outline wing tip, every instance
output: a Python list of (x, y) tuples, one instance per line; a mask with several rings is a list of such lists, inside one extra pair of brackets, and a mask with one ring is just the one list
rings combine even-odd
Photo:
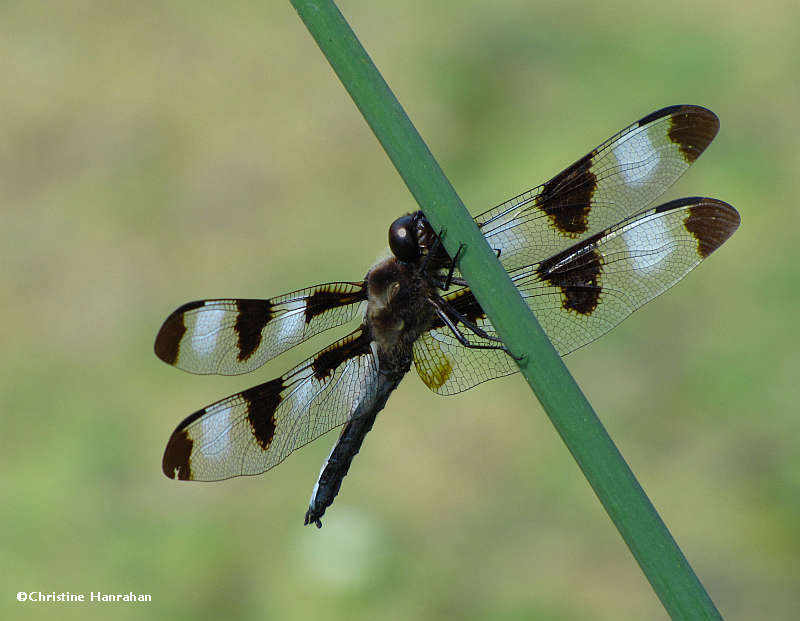
[(741, 218), (737, 210), (729, 204), (721, 200), (710, 198), (703, 198), (689, 208), (689, 212), (684, 222), (684, 226), (694, 237), (698, 243), (698, 253), (703, 260), (712, 253), (731, 237), (741, 224)]
[(157, 357), (167, 364), (174, 366), (177, 362), (180, 350), (180, 343), (186, 331), (182, 316), (173, 317), (171, 315), (162, 325), (158, 332), (154, 345), (154, 352)]
[(193, 448), (193, 443), (182, 423), (172, 434), (166, 446), (162, 461), (162, 471), (168, 478), (180, 480), (192, 480), (192, 475), (190, 461)]
[(679, 147), (688, 164), (692, 164), (705, 150), (717, 135), (720, 125), (719, 118), (710, 110), (702, 106), (690, 104), (668, 106), (658, 110), (640, 119), (637, 124), (641, 127), (666, 118), (671, 121), (667, 133), (670, 140)]
[(714, 125), (719, 126), (719, 120), (716, 114), (708, 108), (694, 104), (677, 104), (663, 107), (641, 118), (638, 122), (638, 126), (643, 126), (666, 117), (695, 116), (699, 120), (708, 125)]
[(157, 357), (166, 363), (175, 366), (177, 362), (180, 352), (180, 343), (187, 330), (184, 320), (184, 315), (190, 311), (196, 309), (205, 305), (205, 301), (194, 301), (182, 305), (170, 314), (160, 327), (154, 345), (154, 351)]

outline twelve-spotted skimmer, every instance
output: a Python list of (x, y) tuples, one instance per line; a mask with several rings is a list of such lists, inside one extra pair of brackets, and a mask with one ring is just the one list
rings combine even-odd
[[(279, 377), (212, 404), (188, 416), (171, 435), (163, 459), (163, 471), (168, 477), (189, 480), (218, 480), (262, 473), (280, 463), (293, 451), (337, 426), (345, 425), (315, 484), (304, 523), (321, 526), (321, 517), (333, 501), (356, 453), (387, 399), (413, 364), (424, 383), (433, 391), (446, 396), (518, 370), (514, 360), (500, 344), (491, 324), (420, 211), (396, 219), (388, 235), (393, 255), (372, 267), (362, 281), (320, 284), (271, 299), (216, 299), (190, 302), (173, 311), (156, 335), (155, 354), (167, 363), (192, 373), (232, 375), (246, 373), (317, 334), (355, 319), (366, 302), (362, 322), (355, 330)], [(560, 354), (565, 355), (601, 336), (645, 303), (669, 288), (729, 238), (740, 223), (735, 208), (714, 198), (683, 198), (645, 209), (695, 161), (715, 137), (719, 126), (717, 116), (703, 107), (684, 105), (661, 109), (630, 125), (544, 184), (477, 216), (475, 221)]]

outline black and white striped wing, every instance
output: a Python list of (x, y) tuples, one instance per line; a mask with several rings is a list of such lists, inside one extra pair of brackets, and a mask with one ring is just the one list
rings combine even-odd
[(366, 291), (363, 283), (335, 282), (304, 289), (267, 300), (249, 299), (218, 299), (190, 302), (178, 308), (165, 320), (158, 333), (154, 347), (156, 355), (165, 362), (185, 371), (198, 374), (236, 375), (249, 372), (261, 366), (269, 360), (315, 335), (354, 319), (362, 302), (366, 300)]
[[(536, 264), (511, 270), (509, 274), (559, 353), (565, 355), (600, 337), (617, 325), (637, 309), (675, 284), (730, 237), (739, 225), (739, 215), (733, 207), (715, 199), (694, 197), (672, 201), (629, 218)], [(517, 366), (504, 351), (464, 348), (443, 324), (439, 323), (414, 343), (415, 367), (428, 387), (440, 394), (455, 394), (484, 381), (517, 372)], [(493, 337), (496, 333), (469, 289), (464, 288), (444, 296), (445, 301)], [(466, 331), (471, 340), (480, 344), (481, 339)]]
[(170, 478), (189, 480), (215, 481), (243, 475), (254, 475), (262, 473), (278, 464), (293, 451), (347, 421), (360, 404), (375, 398), (378, 375), (377, 363), (368, 336), (359, 328), (282, 376), (226, 398), (196, 412), (179, 424), (168, 441), (162, 462), (163, 472)]
[(619, 132), (547, 182), (475, 217), (490, 246), (500, 251), (499, 258), (506, 270), (539, 262), (581, 239), (595, 234), (643, 210), (676, 181), (703, 152), (717, 134), (719, 127), (718, 118), (711, 111), (699, 106), (683, 105), (667, 107), (648, 115)]

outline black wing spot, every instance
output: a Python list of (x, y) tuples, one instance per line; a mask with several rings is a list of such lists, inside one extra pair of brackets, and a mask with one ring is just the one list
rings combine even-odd
[(186, 332), (186, 327), (184, 321), (184, 314), (205, 305), (205, 301), (194, 301), (183, 305), (174, 311), (164, 322), (159, 330), (154, 346), (154, 350), (158, 358), (171, 365), (175, 365), (178, 359), (180, 351), (180, 344)]
[(536, 198), (536, 206), (549, 216), (554, 226), (562, 233), (572, 238), (576, 238), (587, 231), (589, 226), (588, 221), (591, 208), (592, 197), (597, 188), (597, 179), (595, 174), (591, 172), (592, 159), (596, 154), (596, 150), (588, 154), (543, 185), (540, 193)]
[(315, 378), (319, 381), (323, 381), (332, 375), (335, 369), (347, 360), (371, 352), (369, 333), (365, 328), (356, 338), (342, 340), (330, 346), (318, 353), (311, 365), (314, 373)]
[(684, 221), (684, 228), (697, 239), (699, 256), (704, 259), (712, 253), (734, 233), (740, 224), (740, 217), (737, 211), (727, 203), (710, 199), (705, 199), (702, 203), (690, 208), (687, 216)]
[(276, 428), (275, 413), (282, 400), (280, 393), (284, 388), (282, 377), (241, 392), (241, 397), (247, 404), (247, 416), (254, 439), (263, 450), (267, 450), (273, 440)]
[(251, 357), (261, 344), (263, 329), (272, 318), (272, 303), (267, 300), (237, 300), (237, 307), (238, 313), (234, 329), (238, 338), (238, 351), (237, 358), (239, 362), (245, 362)]
[[(562, 306), (565, 310), (575, 312), (582, 315), (590, 315), (598, 306), (602, 290), (602, 254), (592, 247), (599, 235), (596, 235), (581, 243), (582, 248), (589, 246), (589, 250), (577, 250), (571, 248), (542, 262), (537, 271), (541, 279), (553, 286), (561, 289), (562, 295)], [(581, 255), (570, 258), (566, 266), (560, 266), (561, 263), (577, 252)]]
[[(486, 319), (485, 312), (478, 302), (471, 290), (464, 289), (457, 292), (453, 295), (448, 295), (445, 299), (446, 305), (451, 307), (474, 324), (478, 324), (480, 320)], [(437, 313), (432, 320), (431, 329), (439, 329), (445, 327), (445, 323)]]
[(191, 480), (192, 476), (191, 472), (190, 459), (193, 446), (193, 442), (187, 433), (183, 422), (173, 433), (168, 442), (162, 461), (162, 470), (167, 477), (182, 480)]
[(313, 294), (307, 298), (305, 313), (305, 318), (306, 324), (310, 323), (313, 319), (329, 310), (339, 307), (366, 300), (367, 296), (365, 287), (355, 292), (343, 292), (336, 286), (327, 285), (316, 288)]
[(719, 120), (713, 112), (704, 108), (696, 106), (681, 106), (679, 110), (673, 115), (668, 133), (669, 139), (679, 147), (687, 163), (692, 164), (703, 152), (715, 137), (719, 129)]

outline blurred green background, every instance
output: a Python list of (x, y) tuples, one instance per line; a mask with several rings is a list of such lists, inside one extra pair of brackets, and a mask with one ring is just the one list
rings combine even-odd
[[(321, 530), (301, 526), (309, 493), (335, 435), (325, 436), (265, 476), (212, 484), (178, 484), (162, 476), (159, 462), (168, 435), (185, 415), (232, 392), (274, 377), (333, 338), (327, 334), (247, 377), (195, 377), (169, 368), (154, 357), (151, 345), (160, 323), (178, 304), (203, 297), (267, 297), (322, 281), (359, 279), (384, 250), (389, 222), (416, 206), (288, 2), (73, 2), (0, 3), (0, 289), (2, 300), (0, 383), (2, 500), (0, 617), (10, 619), (461, 619), (622, 620), (663, 619), (667, 616), (543, 413), (520, 377), (497, 380), (457, 397), (438, 398), (411, 374), (381, 415)], [(604, 338), (566, 360), (726, 619), (796, 619), (800, 613), (800, 459), (797, 312), (800, 295), (800, 217), (796, 199), (800, 152), (800, 6), (795, 2), (440, 2), (372, 3), (344, 0), (339, 5), (474, 214), (547, 179), (623, 126), (656, 109), (674, 103), (704, 104), (721, 116), (722, 131), (707, 153), (665, 198), (709, 194), (739, 208), (743, 226), (721, 250), (682, 283)], [(15, 593), (37, 591), (150, 593), (151, 604), (19, 604)]]

